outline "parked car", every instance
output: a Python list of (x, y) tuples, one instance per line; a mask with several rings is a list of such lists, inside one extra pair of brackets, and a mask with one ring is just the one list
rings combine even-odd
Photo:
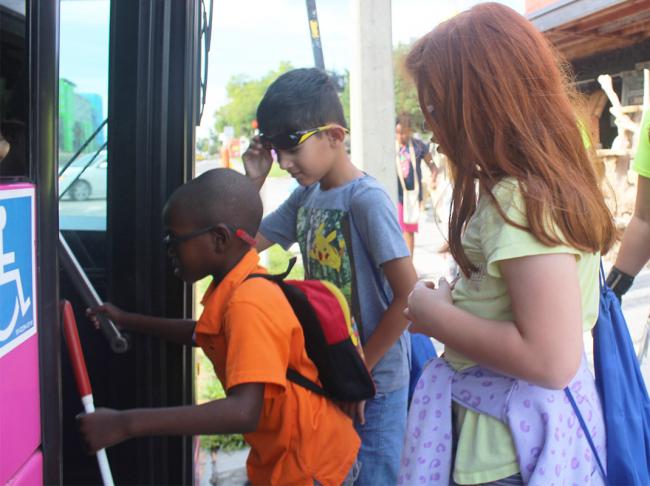
[(83, 201), (91, 198), (106, 198), (107, 174), (107, 151), (103, 150), (97, 156), (93, 162), (84, 170), (89, 161), (95, 156), (95, 152), (81, 156), (70, 165), (59, 177), (59, 195), (65, 192), (64, 196), (76, 201)]

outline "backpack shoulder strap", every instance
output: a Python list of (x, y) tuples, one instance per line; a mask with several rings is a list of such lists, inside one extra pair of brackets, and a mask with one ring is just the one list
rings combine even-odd
[(331, 398), (324, 389), (316, 383), (309, 379), (304, 376), (294, 369), (289, 367), (286, 374), (287, 379), (298, 385), (315, 393), (326, 398)]
[(289, 261), (287, 269), (283, 273), (279, 274), (251, 274), (245, 279), (248, 280), (254, 278), (262, 278), (278, 283), (283, 281), (289, 274), (292, 270), (296, 263), (297, 257), (292, 257)]

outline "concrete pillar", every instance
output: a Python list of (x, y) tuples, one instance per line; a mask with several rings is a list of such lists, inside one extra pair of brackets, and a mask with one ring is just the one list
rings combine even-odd
[(381, 182), (395, 201), (397, 190), (395, 170), (395, 140), (394, 121), (395, 117), (392, 48), (391, 0), (352, 0), (353, 48), (353, 57), (350, 75), (351, 89), (350, 95), (351, 129), (351, 151), (352, 161), (360, 168)]

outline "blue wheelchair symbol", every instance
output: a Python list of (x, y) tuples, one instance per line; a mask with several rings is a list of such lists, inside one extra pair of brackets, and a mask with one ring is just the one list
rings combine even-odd
[(4, 252), (4, 231), (8, 222), (7, 212), (5, 206), (0, 206), (0, 287), (8, 285), (15, 285), (16, 293), (16, 297), (13, 306), (13, 311), (8, 323), (4, 323), (0, 322), (0, 342), (5, 341), (11, 337), (19, 320), (19, 315), (23, 317), (26, 315), (31, 305), (31, 300), (29, 297), (25, 298), (20, 269), (18, 268), (9, 269), (8, 266), (15, 264), (15, 252)]

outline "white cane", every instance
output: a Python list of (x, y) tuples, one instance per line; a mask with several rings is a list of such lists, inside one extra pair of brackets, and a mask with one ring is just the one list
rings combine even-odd
[[(78, 334), (75, 317), (70, 302), (63, 300), (62, 307), (62, 312), (64, 333), (77, 385), (83, 406), (86, 413), (90, 414), (95, 412), (91, 386), (89, 379), (86, 365)], [(114, 482), (112, 476), (105, 449), (100, 449), (96, 454), (102, 480), (104, 486), (114, 486)]]

